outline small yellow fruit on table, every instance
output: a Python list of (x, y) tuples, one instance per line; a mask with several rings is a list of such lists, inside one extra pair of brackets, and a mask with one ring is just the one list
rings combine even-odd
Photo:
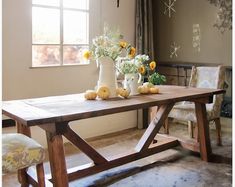
[(119, 95), (122, 97), (127, 98), (128, 98), (129, 94), (130, 96), (130, 91), (126, 90), (128, 89), (122, 88), (117, 88), (119, 89), (118, 94)]
[(108, 99), (110, 95), (110, 91), (108, 87), (106, 86), (102, 86), (98, 88), (97, 93), (98, 97), (104, 100)]
[(151, 94), (155, 94), (159, 93), (159, 88), (155, 87), (151, 87), (149, 90)]
[(116, 89), (116, 94), (119, 95), (123, 88), (119, 87)]
[(84, 95), (85, 99), (90, 100), (95, 100), (97, 96), (97, 93), (93, 90), (87, 90)]
[(149, 82), (145, 82), (144, 84), (143, 82), (143, 86), (150, 88), (154, 87), (154, 84), (153, 84)]
[(151, 89), (147, 86), (139, 86), (138, 88), (138, 92), (142, 94), (148, 94), (149, 93), (149, 89)]

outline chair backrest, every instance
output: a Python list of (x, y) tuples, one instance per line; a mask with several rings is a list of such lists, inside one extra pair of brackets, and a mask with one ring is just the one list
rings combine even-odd
[[(211, 88), (222, 89), (224, 88), (225, 78), (225, 69), (223, 66), (209, 67), (194, 67), (193, 65), (192, 69), (191, 76), (189, 83), (190, 88), (191, 87), (206, 88)], [(220, 110), (223, 99), (223, 95), (221, 94), (215, 96), (211, 107), (213, 108), (212, 110), (214, 114), (213, 115), (213, 116), (218, 117), (220, 116)]]

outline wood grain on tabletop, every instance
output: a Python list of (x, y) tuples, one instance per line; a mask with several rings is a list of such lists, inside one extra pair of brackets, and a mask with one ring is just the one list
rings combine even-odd
[(21, 122), (22, 123), (30, 126), (35, 125), (56, 122), (70, 121), (88, 118), (93, 117), (121, 112), (149, 107), (169, 103), (173, 103), (186, 100), (194, 100), (200, 98), (212, 96), (213, 94), (217, 94), (224, 93), (224, 90), (213, 89), (195, 88), (176, 86), (157, 86), (161, 89), (159, 94), (151, 94), (130, 96), (127, 100), (119, 97), (111, 98), (107, 100), (85, 100), (83, 93), (79, 94), (66, 95), (60, 96), (55, 96), (39, 98), (20, 100), (8, 101), (4, 101), (2, 105), (3, 113), (12, 118)]

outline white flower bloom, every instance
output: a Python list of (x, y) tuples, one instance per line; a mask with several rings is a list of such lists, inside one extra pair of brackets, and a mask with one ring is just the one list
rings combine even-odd
[(106, 56), (111, 58), (115, 61), (117, 57), (121, 55), (122, 51), (122, 49), (119, 44), (119, 41), (121, 37), (121, 33), (120, 35), (119, 31), (112, 31), (106, 26), (104, 29), (104, 34), (100, 36), (95, 37), (92, 41), (92, 45), (91, 50), (95, 59), (97, 59), (103, 56)]
[(136, 61), (142, 63), (149, 60), (149, 56), (144, 54), (145, 55), (137, 55), (135, 58)]

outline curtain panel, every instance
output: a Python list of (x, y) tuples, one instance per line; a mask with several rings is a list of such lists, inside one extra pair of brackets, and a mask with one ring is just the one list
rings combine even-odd
[(149, 55), (151, 59), (155, 59), (154, 48), (153, 21), (153, 0), (136, 0), (136, 35), (135, 39), (137, 52), (139, 54), (145, 54)]

